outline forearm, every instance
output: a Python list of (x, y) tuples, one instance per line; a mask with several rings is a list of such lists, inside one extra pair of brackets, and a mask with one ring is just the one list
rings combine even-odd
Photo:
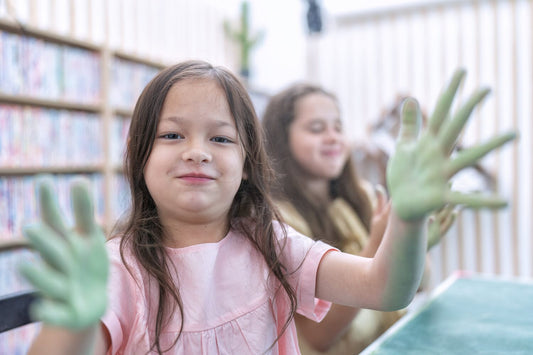
[(414, 221), (406, 222), (399, 218), (394, 211), (391, 211), (389, 222), (384, 238), (379, 248), (373, 261), (373, 268), (376, 273), (375, 277), (384, 281), (379, 287), (382, 287), (381, 310), (389, 311), (403, 308), (408, 305), (414, 296), (418, 288), (423, 275), (426, 253), (427, 240), (424, 231), (424, 219)]
[(42, 329), (35, 339), (30, 348), (28, 355), (59, 355), (66, 354), (78, 355), (103, 354), (103, 352), (97, 350), (103, 343), (99, 340), (100, 335), (99, 326), (96, 325), (84, 330), (78, 331), (71, 331), (67, 329), (43, 324)]
[(318, 323), (299, 315), (295, 315), (296, 324), (298, 333), (305, 339), (310, 346), (316, 350), (321, 352), (329, 350), (338, 340), (342, 336), (346, 333), (353, 321), (360, 309), (351, 307), (333, 304), (327, 315), (322, 321)]
[(389, 222), (382, 241), (374, 258), (367, 258), (339, 252), (329, 252), (323, 257), (318, 269), (315, 295), (319, 298), (343, 305), (358, 308), (368, 308), (383, 311), (390, 311), (403, 308), (408, 305), (414, 296), (422, 277), (426, 252), (426, 236), (424, 232), (424, 219), (410, 222), (403, 221), (392, 212), (389, 218)]

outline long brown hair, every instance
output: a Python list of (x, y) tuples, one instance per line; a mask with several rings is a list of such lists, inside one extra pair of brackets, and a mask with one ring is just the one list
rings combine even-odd
[(278, 337), (278, 339), (288, 326), (296, 309), (296, 296), (285, 275), (285, 269), (279, 258), (280, 246), (273, 230), (273, 220), (280, 220), (270, 196), (270, 188), (274, 175), (264, 148), (261, 126), (257, 117), (250, 98), (242, 83), (229, 70), (201, 61), (185, 61), (161, 71), (145, 88), (138, 100), (133, 113), (125, 157), (125, 174), (129, 183), (131, 195), (131, 210), (121, 229), (121, 237), (120, 250), (123, 262), (127, 265), (124, 256), (126, 248), (131, 249), (135, 258), (157, 283), (159, 290), (159, 297), (155, 328), (155, 339), (150, 349), (156, 349), (160, 354), (168, 349), (161, 349), (159, 338), (170, 317), (178, 308), (181, 315), (181, 329), (174, 343), (179, 339), (183, 328), (183, 308), (178, 285), (174, 284), (170, 275), (170, 265), (163, 244), (163, 230), (157, 212), (155, 203), (150, 194), (146, 185), (143, 172), (152, 149), (163, 104), (169, 90), (176, 83), (186, 79), (208, 79), (218, 84), (225, 93), (228, 104), (236, 125), (240, 141), (245, 152), (244, 170), (248, 178), (242, 181), (228, 213), (228, 219), (232, 228), (243, 233), (262, 254), (273, 275), (277, 278), (288, 296), (291, 304), (290, 314)]
[[(305, 171), (295, 159), (291, 152), (289, 142), (289, 129), (295, 118), (297, 101), (306, 96), (315, 93), (319, 93), (330, 97), (337, 103), (336, 97), (331, 93), (318, 86), (302, 83), (298, 83), (287, 88), (271, 98), (265, 110), (263, 118), (267, 150), (277, 174), (277, 183), (273, 192), (276, 199), (290, 201), (309, 225), (313, 238), (324, 240), (340, 248), (340, 233), (327, 213), (327, 203), (317, 200), (316, 196), (312, 196), (303, 182), (306, 178)], [(330, 182), (330, 193), (332, 198), (341, 197), (352, 207), (360, 218), (367, 231), (370, 231), (372, 208), (368, 197), (359, 182), (353, 161), (349, 157), (339, 177)]]

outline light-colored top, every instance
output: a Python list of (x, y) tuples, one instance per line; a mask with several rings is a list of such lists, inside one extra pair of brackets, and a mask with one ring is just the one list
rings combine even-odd
[[(318, 352), (313, 350), (303, 337), (299, 339), (301, 354), (306, 355), (330, 354), (335, 355), (352, 355), (360, 352), (387, 329), (405, 313), (405, 311), (385, 312), (363, 309), (358, 312), (349, 329), (328, 352)], [(367, 243), (369, 239), (369, 235), (357, 214), (344, 199), (336, 198), (328, 208), (328, 214), (341, 234), (340, 249), (345, 252), (358, 255)], [(306, 221), (293, 205), (287, 202), (277, 202), (278, 207), (285, 222), (305, 235), (312, 236), (310, 228)], [(376, 197), (369, 183), (363, 185), (369, 196), (371, 203), (375, 206)]]
[[(246, 237), (232, 230), (220, 242), (200, 244), (178, 249), (167, 248), (168, 254), (175, 268), (172, 275), (179, 288), (183, 304), (184, 314), (183, 332), (170, 354), (263, 354), (274, 342), (289, 315), (290, 302), (276, 278), (271, 274), (263, 257)], [(110, 298), (108, 311), (102, 320), (111, 335), (111, 354), (146, 354), (153, 342), (158, 296), (157, 286), (130, 254), (126, 254), (126, 259), (135, 278), (126, 269), (121, 259), (119, 249), (120, 239), (112, 239), (107, 243), (111, 264), (111, 270), (108, 293)], [(297, 312), (319, 322), (326, 314), (331, 304), (314, 298), (317, 269), (322, 257), (333, 247), (321, 242), (316, 242), (288, 227), (288, 235), (281, 257), (289, 276), (288, 281), (295, 290), (298, 304)], [(295, 324), (292, 320), (289, 326), (273, 347), (268, 350), (267, 354), (299, 354)], [(180, 314), (176, 309), (160, 340), (163, 350), (170, 346), (180, 330)], [(275, 231), (281, 240), (280, 225), (275, 221)]]

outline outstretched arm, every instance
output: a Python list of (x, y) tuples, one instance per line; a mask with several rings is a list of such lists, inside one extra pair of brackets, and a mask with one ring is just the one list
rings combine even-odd
[(38, 182), (37, 189), (39, 200), (41, 219), (37, 224), (25, 228), (24, 233), (32, 245), (40, 254), (43, 263), (21, 265), (21, 272), (40, 294), (40, 299), (31, 306), (30, 313), (34, 320), (43, 322), (42, 330), (30, 350), (30, 354), (52, 353), (57, 354), (87, 354), (104, 352), (104, 334), (99, 321), (105, 312), (107, 304), (106, 286), (109, 266), (105, 245), (105, 237), (94, 219), (93, 203), (90, 197), (87, 184), (81, 180), (74, 182), (71, 188), (71, 194), (75, 225), (72, 229), (66, 228), (55, 198), (51, 181), (47, 178), (41, 178)]
[(402, 110), (402, 125), (395, 152), (388, 165), (387, 178), (392, 204), (392, 210), (384, 238), (374, 258), (368, 259), (335, 252), (331, 252), (324, 256), (318, 271), (316, 296), (333, 302), (349, 306), (385, 310), (392, 310), (404, 307), (410, 302), (418, 287), (422, 274), (427, 243), (424, 231), (427, 215), (447, 205), (462, 205), (468, 208), (499, 208), (507, 204), (499, 197), (476, 194), (465, 194), (452, 191), (448, 182), (460, 170), (473, 164), (491, 151), (514, 139), (516, 134), (510, 133), (491, 139), (487, 143), (462, 151), (453, 158), (448, 157), (475, 106), (490, 92), (486, 89), (478, 90), (453, 116), (449, 114), (453, 99), (464, 76), (465, 71), (458, 71), (439, 99), (427, 129), (420, 135), (421, 115), (417, 102), (413, 99), (405, 100)]
[[(295, 313), (295, 320), (297, 327), (299, 336), (305, 339), (309, 346), (318, 351), (327, 351), (346, 333), (360, 309), (336, 304), (333, 304), (331, 308), (323, 320), (319, 323)], [(358, 255), (365, 257), (373, 257), (381, 242), (387, 222), (390, 209), (390, 204), (384, 188), (379, 185), (375, 187), (376, 203), (374, 210), (368, 242)]]

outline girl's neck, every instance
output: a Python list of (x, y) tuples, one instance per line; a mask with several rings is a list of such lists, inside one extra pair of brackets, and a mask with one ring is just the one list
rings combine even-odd
[(198, 244), (209, 243), (216, 243), (223, 239), (229, 233), (229, 223), (225, 221), (219, 221), (208, 223), (200, 223), (196, 224), (190, 223), (181, 223), (177, 221), (173, 221), (172, 223), (163, 223), (165, 236), (164, 244), (168, 247), (175, 248), (182, 248)]
[(330, 184), (329, 180), (323, 179), (309, 179), (305, 184), (309, 192), (313, 195), (317, 197), (320, 201), (329, 202), (331, 201)]

